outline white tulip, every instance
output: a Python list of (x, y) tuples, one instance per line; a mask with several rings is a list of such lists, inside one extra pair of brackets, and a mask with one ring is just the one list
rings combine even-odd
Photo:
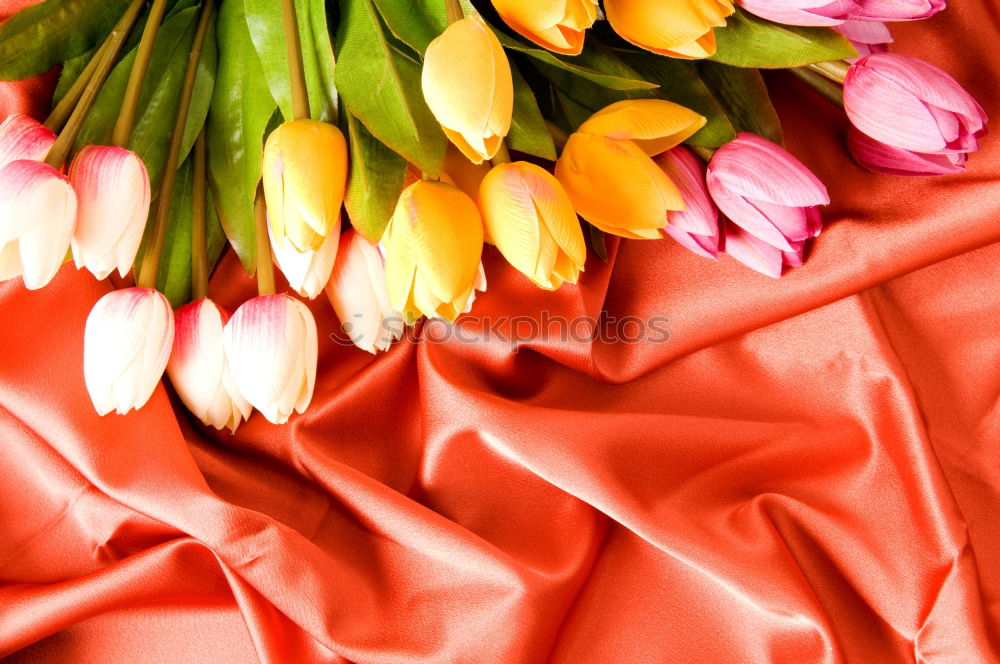
[(341, 223), (339, 216), (336, 223), (318, 250), (298, 251), (287, 238), (278, 238), (272, 233), (270, 223), (268, 229), (274, 261), (288, 281), (290, 286), (303, 297), (313, 299), (319, 295), (328, 281), (338, 253)]

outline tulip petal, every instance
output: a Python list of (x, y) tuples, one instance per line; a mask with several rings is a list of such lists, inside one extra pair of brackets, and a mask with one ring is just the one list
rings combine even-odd
[(707, 172), (704, 163), (689, 150), (680, 146), (664, 153), (655, 160), (657, 164), (676, 185), (686, 205), (686, 209), (682, 211), (673, 211), (668, 214), (669, 228), (674, 228), (678, 231), (699, 235), (718, 235), (718, 212), (708, 193), (705, 177)]
[(718, 236), (713, 237), (693, 234), (685, 231), (672, 224), (664, 229), (665, 233), (675, 240), (682, 246), (697, 255), (715, 260), (719, 251), (718, 246)]
[(900, 176), (928, 176), (960, 173), (964, 171), (967, 158), (965, 153), (949, 154), (923, 154), (887, 145), (869, 137), (852, 127), (848, 131), (848, 149), (857, 162), (873, 172)]
[(39, 161), (44, 160), (56, 139), (56, 135), (32, 117), (21, 114), (14, 114), (7, 117), (0, 125), (0, 168), (11, 162), (19, 160), (30, 160)]
[(340, 237), (340, 218), (338, 213), (337, 222), (319, 249), (300, 252), (286, 239), (276, 237), (269, 224), (268, 229), (274, 261), (286, 278), (293, 289), (302, 296), (311, 299), (319, 295), (329, 280), (337, 254)]
[(724, 252), (743, 264), (760, 273), (773, 278), (780, 278), (784, 264), (781, 250), (768, 243), (762, 241), (753, 235), (734, 225), (727, 225), (724, 243)]
[(650, 99), (646, 100), (627, 100), (612, 104), (595, 113), (579, 127), (578, 132), (599, 135), (607, 138), (632, 141), (650, 156), (654, 156), (680, 144), (704, 126), (706, 118), (691, 110), (669, 101)]
[[(734, 10), (732, 3), (727, 0), (605, 0), (604, 7), (608, 19), (615, 31), (629, 42), (648, 50), (665, 55), (670, 55), (685, 49), (711, 31), (713, 27), (721, 27), (725, 25), (724, 17), (731, 15)], [(714, 47), (711, 52), (705, 51), (706, 55), (714, 55)]]
[(804, 164), (783, 148), (754, 134), (740, 133), (734, 140), (719, 148), (708, 167), (709, 179), (714, 181), (749, 199), (790, 206), (829, 205), (830, 199), (826, 187)]

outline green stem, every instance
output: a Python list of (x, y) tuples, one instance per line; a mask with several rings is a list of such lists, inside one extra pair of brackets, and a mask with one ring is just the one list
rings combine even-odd
[(294, 0), (281, 0), (283, 20), (291, 87), (293, 117), (297, 120), (310, 118), (310, 111), (300, 38)]
[(51, 148), (45, 160), (49, 164), (58, 169), (63, 166), (74, 144), (86, 118), (101, 88), (112, 69), (120, 51), (144, 4), (144, 0), (133, 0), (133, 2), (107, 39), (105, 48), (101, 48), (99, 62), (95, 67), (92, 76), (86, 83), (80, 95), (78, 103), (66, 122), (64, 128)]
[(202, 48), (209, 25), (215, 0), (205, 0), (200, 11), (199, 20), (193, 44), (190, 52), (180, 98), (177, 115), (165, 164), (163, 178), (157, 199), (152, 238), (148, 246), (137, 281), (137, 286), (144, 288), (155, 288), (160, 258), (163, 248), (184, 133)]
[(192, 208), (192, 297), (195, 301), (207, 298), (208, 294), (208, 281), (209, 273), (206, 222), (206, 174), (207, 170), (206, 159), (206, 137), (204, 127), (196, 142), (194, 150)]
[(569, 134), (552, 122), (546, 119), (546, 125), (555, 146), (560, 152), (565, 146), (569, 138)]
[(266, 205), (262, 188), (259, 186), (254, 206), (257, 256), (256, 268), (259, 295), (273, 295), (276, 291), (271, 249), (267, 226)]
[(842, 60), (838, 60), (809, 64), (808, 68), (818, 73), (837, 84), (843, 85), (850, 67), (850, 65)]
[(496, 154), (491, 160), (491, 164), (494, 166), (511, 162), (511, 158), (505, 142), (501, 141), (500, 145)]
[(789, 70), (792, 74), (799, 78), (821, 95), (842, 109), (844, 106), (843, 91), (842, 87), (816, 72), (810, 68), (801, 67), (799, 68), (793, 68)]
[(717, 149), (709, 147), (701, 146), (687, 145), (687, 147), (707, 163), (710, 163)]
[[(74, 110), (105, 55), (110, 40), (110, 36), (94, 54), (83, 71), (79, 75), (72, 85), (59, 102), (53, 109), (44, 123), (45, 127), (56, 132), (61, 130)], [(118, 25), (126, 18), (124, 15)]]
[(449, 25), (458, 21), (464, 18), (464, 14), (459, 0), (445, 0), (447, 20)]
[(149, 66), (156, 37), (166, 9), (167, 0), (154, 0), (139, 44), (135, 60), (130, 75), (119, 115), (113, 131), (111, 144), (120, 147), (127, 147), (130, 139), (144, 82)]

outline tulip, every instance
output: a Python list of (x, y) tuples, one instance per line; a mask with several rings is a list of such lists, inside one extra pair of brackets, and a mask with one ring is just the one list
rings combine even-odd
[(114, 410), (121, 415), (146, 404), (160, 380), (167, 365), (174, 337), (174, 323), (173, 312), (167, 299), (157, 290), (146, 288), (129, 288), (110, 292), (96, 303), (87, 319), (84, 341), (84, 372), (86, 385), (97, 412), (102, 416)]
[(478, 163), (494, 157), (510, 128), (513, 109), (513, 84), (510, 66), (499, 40), (478, 17), (468, 17), (453, 23), (429, 44), (425, 54), (422, 75), (422, 89), (427, 104), (448, 137), (472, 162)]
[(43, 162), (23, 159), (10, 162), (0, 169), (0, 281), (21, 275), (27, 289), (39, 289), (49, 283), (63, 263), (69, 248), (77, 213), (77, 199), (69, 180), (53, 167)]
[(228, 313), (208, 298), (179, 307), (175, 313), (175, 333), (172, 351), (166, 370), (175, 389), (187, 408), (202, 422), (217, 429), (225, 427), (234, 432), (242, 421), (249, 418), (252, 408), (236, 387), (225, 356), (223, 341), (224, 326), (229, 317)]
[(715, 154), (708, 167), (707, 186), (712, 198), (720, 210), (733, 222), (754, 237), (782, 251), (795, 252), (801, 248), (800, 243), (819, 234), (822, 228), (822, 220), (817, 206), (829, 204), (830, 200), (826, 188), (808, 168), (783, 148), (754, 134), (740, 133), (734, 140), (721, 147)]
[(668, 213), (668, 225), (665, 230), (667, 234), (688, 250), (703, 257), (715, 259), (719, 251), (720, 227), (718, 211), (708, 192), (705, 179), (705, 164), (686, 148), (679, 146), (664, 153), (655, 160), (657, 164), (676, 185), (686, 206), (683, 211), (672, 211)]
[(848, 131), (847, 142), (850, 153), (859, 164), (876, 173), (905, 176), (926, 176), (954, 174), (964, 171), (967, 158), (966, 153), (936, 154), (921, 153), (898, 148), (882, 143), (863, 134), (852, 126)]
[(288, 420), (293, 411), (303, 413), (311, 401), (315, 384), (318, 350), (318, 333), (313, 315), (303, 303), (287, 295), (264, 295), (249, 300), (240, 306), (225, 326), (223, 336), (225, 355), (233, 378), (240, 394), (272, 423), (281, 424)]
[(268, 136), (263, 157), (263, 182), (268, 214), (268, 224), (274, 238), (284, 241), (286, 237), (293, 247), (302, 252), (318, 250), (329, 235), (339, 233), (339, 216), (346, 188), (348, 164), (346, 141), (337, 126), (317, 121), (305, 119), (285, 122)]
[(78, 215), (71, 245), (77, 268), (86, 267), (99, 279), (104, 279), (117, 268), (119, 275), (124, 277), (132, 267), (143, 235), (150, 204), (150, 184), (147, 171), (141, 159), (131, 151), (117, 147), (92, 146), (84, 148), (75, 156), (70, 167), (68, 177), (76, 192), (78, 201)]
[(858, 0), (860, 7), (852, 12), (851, 18), (872, 21), (897, 21), (925, 19), (943, 10), (946, 6), (946, 0)]
[(332, 275), (326, 287), (326, 293), (346, 332), (354, 344), (370, 353), (387, 350), (391, 343), (402, 336), (404, 329), (403, 317), (390, 303), (387, 289), (384, 259), (378, 249), (366, 241), (359, 233), (351, 229), (342, 236)]
[(803, 265), (805, 241), (794, 242), (792, 250), (784, 251), (762, 240), (731, 222), (725, 222), (724, 227), (724, 236), (722, 240), (722, 247), (726, 253), (745, 265), (765, 275), (775, 278), (780, 278), (784, 267), (797, 267)]
[(507, 25), (526, 38), (548, 50), (567, 55), (579, 55), (582, 51), (585, 31), (592, 26), (597, 16), (598, 4), (597, 0), (533, 0), (529, 3), (522, 0), (493, 0), (493, 4), (497, 12)]
[(319, 249), (300, 252), (286, 239), (276, 238), (269, 225), (268, 232), (271, 242), (273, 260), (285, 276), (292, 288), (303, 297), (313, 299), (320, 294), (330, 277), (337, 254), (340, 240), (340, 216), (327, 239)]
[(547, 171), (536, 165), (525, 162), (514, 162), (499, 165), (492, 169), (482, 182), (478, 198), (486, 229), (497, 247), (510, 264), (542, 288), (552, 290), (559, 288), (565, 282), (576, 283), (586, 260), (586, 249), (580, 224), (570, 199), (557, 179)]
[(652, 157), (678, 145), (705, 125), (705, 118), (686, 108), (664, 100), (633, 100), (614, 103), (593, 115), (571, 135), (555, 167), (555, 176), (563, 186), (578, 213), (602, 231), (629, 238), (657, 239), (668, 222), (668, 212), (684, 210), (684, 203), (673, 181), (653, 162)]
[(889, 44), (893, 42), (893, 38), (886, 24), (881, 22), (864, 20), (849, 20), (833, 28), (849, 40), (858, 52), (859, 58), (848, 58), (847, 62), (853, 63), (862, 57), (875, 53), (887, 52)]
[(844, 85), (844, 106), (851, 123), (864, 134), (887, 145), (919, 153), (938, 154), (966, 153), (978, 150), (980, 137), (985, 136), (987, 116), (981, 106), (950, 76), (933, 65), (911, 57), (888, 53), (878, 53), (862, 58), (850, 67)]
[(686, 58), (704, 58), (715, 54), (716, 44), (713, 28), (725, 26), (725, 19), (735, 11), (731, 0), (605, 0), (604, 8), (612, 28), (624, 39), (635, 45), (658, 54)]
[(29, 115), (15, 114), (7, 117), (0, 125), (0, 168), (15, 160), (31, 160), (40, 161), (44, 160), (56, 139), (56, 135), (50, 130)]
[(792, 0), (739, 0), (741, 6), (752, 14), (781, 24), (805, 26), (836, 26), (842, 24), (860, 11), (863, 0)]
[(423, 315), (453, 320), (467, 309), (475, 289), (483, 242), (483, 223), (479, 211), (471, 198), (449, 183), (421, 180), (410, 185), (403, 191), (382, 240), (386, 261), (386, 280), (391, 305), (411, 322)]

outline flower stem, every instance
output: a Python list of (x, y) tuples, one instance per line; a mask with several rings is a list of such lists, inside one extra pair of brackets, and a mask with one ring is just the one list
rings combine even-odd
[(310, 112), (301, 45), (294, 0), (281, 0), (285, 39), (287, 51), (292, 99), (292, 107), (294, 120), (310, 118)]
[(143, 0), (134, 0), (108, 37), (105, 45), (94, 58), (99, 62), (95, 66), (91, 76), (84, 85), (75, 108), (49, 152), (45, 160), (50, 165), (58, 169), (63, 166), (73, 146), (86, 118), (101, 88), (112, 69), (120, 51), (144, 4)]
[(206, 222), (206, 174), (207, 170), (206, 159), (206, 135), (204, 127), (195, 142), (193, 166), (192, 221), (192, 299), (196, 301), (208, 297), (208, 279), (209, 275)]
[(201, 8), (196, 32), (189, 56), (181, 93), (176, 120), (172, 133), (154, 218), (153, 233), (145, 254), (136, 286), (155, 289), (160, 258), (163, 248), (180, 154), (182, 142), (202, 48), (208, 30), (215, 0), (205, 0)]
[[(106, 53), (110, 36), (94, 54), (83, 71), (79, 75), (70, 88), (51, 112), (43, 125), (50, 130), (58, 132), (63, 128), (75, 108)], [(127, 17), (123, 16), (119, 24)]]
[(511, 162), (511, 158), (507, 147), (505, 141), (501, 141), (497, 153), (491, 160), (491, 164), (494, 166)]
[(718, 148), (714, 148), (702, 146), (687, 145), (688, 148), (707, 163), (711, 162), (714, 155)]
[(273, 295), (276, 291), (271, 249), (267, 226), (266, 205), (262, 188), (259, 186), (255, 202), (254, 210), (256, 235), (257, 263), (256, 268), (259, 295)]
[(829, 79), (817, 73), (810, 68), (802, 67), (789, 69), (791, 73), (803, 81), (821, 95), (842, 109), (844, 107), (843, 90), (841, 86), (833, 82)]
[(449, 25), (458, 21), (465, 17), (459, 0), (445, 0), (447, 20)]
[(136, 56), (127, 85), (120, 112), (112, 134), (111, 144), (120, 147), (127, 147), (130, 140), (138, 105), (146, 75), (148, 70), (156, 37), (166, 9), (167, 0), (153, 0), (149, 15), (137, 50)]
[(569, 138), (569, 134), (552, 122), (546, 119), (546, 125), (550, 135), (557, 150), (561, 151), (565, 146)]
[(850, 67), (847, 63), (841, 60), (809, 64), (808, 68), (818, 73), (837, 84), (843, 85)]

